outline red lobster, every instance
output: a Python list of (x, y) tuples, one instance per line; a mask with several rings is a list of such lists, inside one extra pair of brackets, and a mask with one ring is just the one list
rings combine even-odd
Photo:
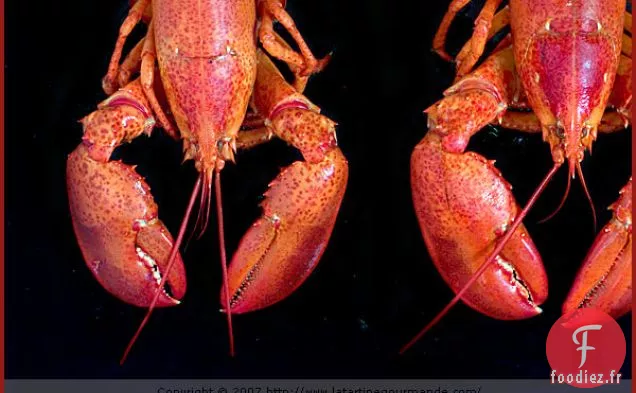
[[(149, 308), (146, 316), (122, 358), (123, 362), (154, 308), (177, 305), (186, 292), (186, 276), (179, 250), (196, 197), (200, 196), (200, 211), (197, 226), (204, 232), (209, 214), (213, 177), (219, 227), (219, 242), (224, 285), (221, 291), (221, 302), (228, 319), (230, 354), (234, 353), (231, 313), (244, 313), (264, 308), (287, 297), (305, 280), (318, 263), (331, 234), (347, 183), (348, 164), (337, 145), (334, 122), (320, 114), (320, 109), (301, 94), (309, 76), (326, 66), (328, 59), (316, 60), (284, 8), (285, 0), (136, 0), (123, 23), (103, 86), (110, 96), (82, 121), (84, 132), (82, 142), (67, 160), (67, 184), (74, 229), (86, 263), (99, 283), (114, 296), (130, 304)], [(283, 170), (270, 186), (262, 205), (263, 214), (244, 235), (228, 269), (225, 255), (220, 174), (227, 161), (233, 161), (236, 152), (270, 140), (275, 135), (301, 151), (305, 161), (295, 163)], [(134, 168), (109, 158), (117, 147), (143, 134), (149, 134), (157, 124), (175, 139), (182, 138), (185, 160), (193, 159), (199, 175), (175, 242), (158, 216), (158, 210), (147, 185)], [(149, 24), (147, 34), (120, 64), (123, 46), (129, 33), (142, 18)], [(288, 64), (295, 76), (293, 87), (287, 82), (264, 51)], [(273, 21), (277, 19), (297, 42), (300, 53), (293, 50), (273, 30)], [(130, 76), (138, 72), (141, 76), (130, 83)]]
[[(624, 0), (538, 0), (534, 1), (512, 0), (497, 13), (502, 0), (487, 0), (476, 21), (473, 35), (456, 57), (457, 82), (444, 93), (444, 98), (427, 109), (429, 131), (413, 152), (411, 162), (412, 193), (416, 212), (427, 248), (437, 268), (456, 296), (401, 352), (405, 351), (441, 319), (460, 299), (479, 312), (497, 319), (508, 320), (529, 318), (542, 312), (539, 307), (547, 296), (547, 279), (540, 256), (522, 221), (558, 169), (567, 161), (568, 185), (562, 205), (569, 191), (570, 180), (577, 174), (590, 200), (581, 169), (585, 151), (590, 150), (598, 133), (611, 133), (626, 128), (630, 121), (631, 87), (631, 19)], [(617, 318), (631, 309), (632, 264), (631, 177), (613, 208), (613, 218), (600, 232), (590, 250), (563, 306), (563, 313), (582, 307), (597, 307)], [(511, 192), (511, 188), (492, 163), (474, 152), (466, 151), (469, 139), (482, 128), (491, 123), (530, 133), (540, 132), (550, 147), (554, 165), (521, 212)], [(444, 50), (446, 34), (454, 17), (471, 0), (453, 0), (435, 37), (434, 48), (444, 58), (451, 59)], [(482, 64), (475, 68), (487, 42), (509, 24), (511, 31)]]

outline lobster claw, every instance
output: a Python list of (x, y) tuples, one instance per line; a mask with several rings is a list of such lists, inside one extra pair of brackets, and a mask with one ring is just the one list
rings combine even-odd
[(632, 298), (632, 244), (631, 221), (631, 179), (621, 192), (620, 198), (611, 208), (614, 212), (614, 217), (600, 232), (588, 253), (566, 300), (563, 305), (563, 312), (567, 313), (581, 307), (593, 307), (598, 308), (616, 318), (620, 317), (631, 310)]
[[(69, 156), (67, 164), (67, 186), (74, 229), (86, 263), (95, 277), (106, 290), (121, 300), (135, 306), (149, 307), (161, 280), (161, 275), (173, 244), (172, 237), (164, 225), (157, 217), (158, 209), (143, 178), (132, 167), (116, 161), (100, 162), (91, 158), (88, 146), (81, 144)], [(167, 283), (158, 300), (157, 306), (171, 306), (179, 304), (178, 300), (184, 296), (186, 288), (185, 272), (181, 257), (177, 255), (177, 260), (168, 278)]]
[[(497, 239), (504, 235), (506, 230), (518, 213), (518, 207), (510, 191), (510, 187), (493, 165), (480, 155), (470, 152), (458, 154), (443, 151), (442, 136), (432, 129), (415, 149), (411, 159), (411, 177), (414, 205), (424, 239), (434, 263), (443, 278), (455, 292), (461, 290), (493, 251)], [(496, 259), (464, 294), (462, 300), (476, 310), (494, 318), (507, 320), (528, 318), (541, 312), (539, 305), (547, 298), (547, 279), (540, 256), (524, 226), (520, 225)]]
[[(240, 314), (264, 308), (285, 298), (301, 285), (317, 265), (328, 243), (345, 190), (348, 174), (348, 165), (339, 148), (332, 148), (318, 163), (296, 162), (284, 170), (279, 175), (270, 185), (262, 205), (263, 215), (253, 225), (243, 237), (229, 267), (229, 292), (231, 296), (230, 306), (232, 313)], [(221, 292), (221, 304), (225, 304), (225, 287)]]

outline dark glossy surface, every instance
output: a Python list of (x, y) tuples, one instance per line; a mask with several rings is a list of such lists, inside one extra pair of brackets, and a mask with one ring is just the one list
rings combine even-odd
[[(423, 110), (437, 100), (452, 81), (452, 66), (430, 52), (432, 39), (447, 2), (340, 1), (288, 1), (287, 7), (318, 57), (334, 49), (334, 59), (326, 70), (311, 80), (306, 94), (338, 123), (338, 141), (350, 164), (350, 182), (333, 235), (319, 267), (293, 296), (269, 309), (236, 317), (237, 359), (228, 358), (225, 318), (218, 312), (221, 277), (216, 236), (212, 226), (200, 241), (193, 240), (183, 255), (188, 275), (188, 292), (182, 306), (157, 312), (123, 368), (117, 362), (144, 312), (118, 301), (103, 290), (86, 268), (72, 230), (64, 177), (66, 155), (80, 142), (81, 128), (77, 120), (92, 111), (105, 96), (99, 87), (119, 28), (127, 9), (127, 0), (28, 3), (15, 1), (7, 4), (6, 124), (7, 170), (6, 332), (7, 377), (427, 377), (549, 377), (544, 343), (578, 268), (594, 238), (590, 210), (580, 186), (574, 185), (564, 209), (552, 220), (540, 226), (536, 223), (557, 205), (566, 185), (565, 172), (561, 171), (525, 222), (546, 262), (550, 292), (542, 315), (526, 321), (500, 322), (481, 315), (461, 304), (409, 353), (399, 358), (397, 349), (437, 313), (452, 296), (429, 259), (412, 207), (409, 179), (410, 152), (427, 130)], [(238, 156), (238, 165), (224, 169), (224, 197), (228, 250), (232, 254), (244, 232), (259, 214), (259, 197), (280, 169), (299, 155), (279, 141)], [(148, 178), (165, 224), (175, 233), (197, 174), (190, 163), (181, 166), (181, 147), (159, 132), (119, 151), (125, 161), (139, 164), (139, 171)], [(500, 132), (489, 126), (472, 140), (471, 147), (494, 159), (522, 205), (551, 166), (549, 147), (537, 136)], [(608, 207), (629, 177), (631, 134), (626, 132), (601, 137), (582, 166), (603, 226), (609, 217)], [(458, 50), (479, 8), (471, 6), (453, 26), (451, 52)], [(632, 331), (630, 314), (619, 322), (625, 331)], [(631, 378), (629, 359), (623, 368), (625, 378)], [(632, 343), (628, 336), (628, 360)]]

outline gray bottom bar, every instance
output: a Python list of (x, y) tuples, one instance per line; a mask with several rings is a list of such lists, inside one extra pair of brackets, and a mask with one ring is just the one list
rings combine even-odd
[[(564, 384), (553, 384), (547, 377), (546, 380), (341, 380), (172, 380), (5, 380), (5, 391), (9, 393), (140, 393), (497, 393), (574, 392), (581, 392), (580, 389)], [(631, 392), (632, 380), (621, 380), (619, 384), (606, 384), (594, 389), (594, 392)]]

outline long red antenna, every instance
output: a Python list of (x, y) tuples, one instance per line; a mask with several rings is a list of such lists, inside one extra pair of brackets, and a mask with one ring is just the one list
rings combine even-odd
[(224, 234), (224, 224), (222, 202), (221, 179), (220, 170), (216, 171), (215, 181), (216, 203), (220, 252), (222, 271), (223, 284), (225, 293), (225, 309), (227, 317), (230, 352), (231, 357), (235, 356), (234, 340), (230, 300), (229, 284), (227, 268), (227, 263)]
[(591, 208), (593, 217), (594, 233), (596, 233), (597, 223), (596, 211), (594, 205), (591, 195), (586, 184), (586, 182), (583, 175), (581, 165), (579, 161), (576, 166), (580, 181), (585, 193)]
[(524, 208), (516, 218), (513, 223), (502, 238), (498, 242), (494, 249), (486, 260), (463, 287), (447, 305), (444, 309), (437, 314), (434, 319), (430, 322), (412, 339), (399, 351), (400, 355), (404, 354), (411, 347), (433, 327), (440, 321), (461, 298), (470, 287), (485, 271), (496, 259), (498, 255), (515, 232), (518, 227), (523, 221), (527, 214), (559, 168), (561, 164), (556, 162), (554, 165), (531, 197)]
[(540, 224), (543, 224), (551, 219), (561, 210), (565, 203), (569, 193), (571, 185), (571, 177), (567, 175), (567, 184), (565, 192), (558, 206), (554, 211), (544, 218), (537, 222)]
[(128, 345), (120, 361), (120, 365), (123, 365), (133, 346), (149, 319), (156, 306), (156, 304), (163, 288), (168, 278), (170, 272), (176, 260), (176, 256), (183, 239), (187, 226), (188, 221), (190, 216), (195, 202), (200, 190), (202, 182), (203, 174), (201, 174), (198, 178), (196, 182), (188, 205), (176, 240), (169, 255), (167, 266), (163, 273), (163, 277), (156, 291), (153, 299), (143, 320)]

